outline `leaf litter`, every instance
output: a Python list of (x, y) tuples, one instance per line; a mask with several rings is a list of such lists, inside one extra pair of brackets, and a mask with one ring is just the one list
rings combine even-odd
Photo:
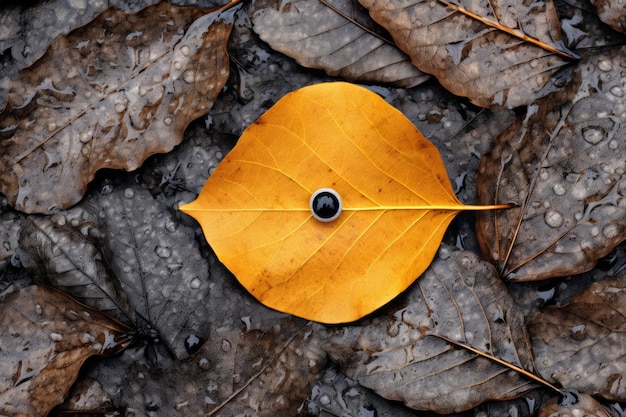
[[(137, 395), (137, 389), (148, 381), (149, 381), (157, 375), (157, 371), (149, 366), (145, 368), (137, 369), (139, 368), (132, 368), (131, 361), (134, 360), (138, 362), (142, 359), (142, 350), (137, 350), (131, 355), (125, 355), (120, 358), (116, 358), (116, 360), (109, 363), (109, 365), (114, 366), (119, 362), (128, 360), (129, 367), (117, 369), (121, 372), (118, 379), (113, 380), (115, 381), (119, 381), (123, 379), (127, 376), (132, 376), (135, 385), (129, 384), (123, 391), (123, 396), (120, 392), (119, 389), (120, 384), (116, 384), (109, 379), (112, 373), (103, 371), (101, 381), (111, 381), (108, 387), (113, 394), (114, 400), (121, 404), (131, 404), (130, 400), (127, 403), (126, 399), (133, 398), (133, 395)], [(361, 397), (355, 395), (356, 389), (349, 387), (354, 387), (354, 385), (341, 385), (347, 390), (342, 392), (342, 398), (337, 397), (337, 401), (341, 403), (343, 400), (348, 407), (357, 407), (346, 409), (355, 414), (359, 411), (363, 415), (369, 415), (373, 412), (372, 405), (376, 403), (376, 408), (380, 416), (387, 412), (384, 407), (377, 407), (378, 403), (371, 399), (376, 398), (374, 394), (369, 393), (364, 390), (359, 390)], [(154, 392), (158, 392), (155, 386), (153, 390), (147, 388), (146, 392), (141, 392), (144, 397), (144, 401), (137, 402), (133, 402), (133, 407), (136, 412), (141, 415), (154, 412), (154, 407), (158, 407), (159, 402), (157, 397), (151, 394), (150, 391)], [(233, 294), (237, 293), (237, 288), (234, 286), (230, 286), (228, 280), (221, 279), (215, 279), (215, 270), (212, 269), (215, 265), (215, 261), (212, 261), (211, 271), (213, 275), (212, 284), (216, 288), (217, 286), (224, 285), (224, 287), (219, 290), (223, 297), (229, 296), (231, 299)], [(263, 100), (263, 96), (267, 100), (271, 100), (272, 97), (276, 98), (282, 94), (277, 95), (274, 89), (274, 95), (266, 89), (257, 87), (259, 86), (251, 88), (250, 84), (241, 84), (248, 88), (248, 94), (251, 90), (254, 97), (255, 94), (254, 100)], [(176, 410), (184, 410), (185, 395), (181, 395), (182, 401), (172, 405), (179, 407), (168, 409), (175, 414), (180, 412)], [(405, 101), (401, 101), (401, 106), (404, 110), (408, 110), (408, 113), (416, 117), (416, 114), (412, 113), (412, 110), (410, 106), (409, 99)], [(299, 80), (296, 83), (305, 79), (300, 71), (299, 73), (297, 69), (289, 73), (290, 76), (293, 76)], [(493, 411), (495, 408), (490, 408), (488, 405), (480, 409), (487, 413), (487, 415), (503, 415)], [(293, 70), (294, 66), (286, 65), (284, 61), (280, 61), (282, 66), (278, 71), (279, 74), (283, 74), (285, 69), (289, 68)], [(227, 303), (220, 302), (219, 295), (211, 293), (210, 296), (212, 300), (217, 300), (217, 302), (213, 302), (213, 304), (220, 304), (224, 305)], [(246, 309), (249, 302), (245, 297), (241, 297), (239, 305)], [(316, 387), (322, 387), (319, 389), (329, 386), (330, 382), (320, 380)], [(446, 110), (443, 110), (444, 117), (441, 123), (435, 122), (438, 125), (444, 126), (444, 122), (449, 124), (449, 121), (446, 120), (447, 118)], [(383, 93), (386, 98), (388, 94), (394, 95), (394, 90), (388, 90)], [(324, 403), (328, 401), (327, 397), (315, 397)], [(506, 408), (506, 404), (513, 404), (513, 402), (503, 402), (505, 412), (511, 412)], [(454, 148), (454, 144), (452, 142), (447, 153), (451, 154)], [(418, 96), (425, 95), (420, 88), (419, 90), (415, 90)], [(235, 94), (231, 93), (236, 90), (232, 89), (231, 88), (229, 96), (235, 97)], [(239, 319), (236, 312), (230, 312), (233, 314), (233, 318)], [(365, 402), (361, 402), (359, 407), (358, 398), (364, 398)], [(218, 323), (214, 321), (214, 323), (210, 328), (215, 329)], [(253, 323), (256, 317), (254, 314), (250, 317)], [(250, 110), (245, 110), (243, 116), (250, 113)], [(163, 195), (159, 195), (159, 201), (162, 201)], [(470, 186), (473, 184), (466, 182), (465, 186)], [(384, 400), (379, 399), (376, 401), (382, 401), (383, 404), (389, 404), (384, 402)], [(270, 58), (270, 62), (276, 62), (276, 61)], [(3, 277), (7, 277), (6, 270)], [(171, 365), (170, 367), (166, 367), (163, 369), (171, 369)], [(387, 415), (398, 415), (391, 412), (392, 413)], [(218, 120), (214, 114), (214, 120)], [(450, 162), (450, 159), (446, 159), (446, 162)], [(472, 239), (464, 239), (469, 242)], [(166, 409), (168, 407), (163, 407), (162, 411)], [(135, 369), (140, 372), (134, 373)], [(242, 70), (240, 73), (246, 75)], [(268, 310), (258, 310), (265, 312)], [(245, 319), (243, 323), (248, 323)], [(245, 100), (249, 99), (247, 95)], [(471, 182), (471, 176), (468, 176)], [(193, 387), (193, 385), (188, 385), (189, 387)], [(249, 67), (247, 71), (251, 71)], [(293, 81), (293, 77), (289, 79)], [(425, 119), (417, 119), (421, 121)], [(237, 129), (236, 125), (233, 129)], [(2, 246), (6, 248), (6, 244)], [(265, 67), (266, 67), (270, 64), (268, 63)], [(248, 123), (240, 125), (243, 126)], [(183, 377), (181, 381), (185, 380)], [(135, 394), (132, 393), (134, 389)], [(475, 149), (481, 149), (479, 147)], [(439, 149), (445, 149), (444, 147)], [(176, 198), (175, 196), (170, 198)]]
[(81, 199), (88, 183), (100, 168), (136, 169), (150, 155), (169, 151), (182, 140), (184, 130), (190, 121), (206, 113), (211, 107), (228, 76), (228, 59), (225, 47), (232, 24), (232, 15), (160, 3), (130, 15), (112, 8), (108, 9), (87, 25), (55, 39), (44, 55), (33, 65), (22, 71), (12, 87), (0, 119), (2, 135), (0, 159), (0, 187), (13, 206), (22, 211), (44, 213), (69, 207)]
[(4, 295), (0, 301), (0, 324), (4, 333), (0, 340), (0, 357), (2, 364), (0, 375), (0, 414), (14, 416), (46, 416), (55, 405), (62, 403), (85, 360), (94, 355), (111, 356), (125, 349), (132, 342), (129, 333), (132, 329), (100, 312), (79, 303), (60, 291), (44, 286), (31, 286)]
[(389, 31), (398, 47), (407, 53), (415, 66), (425, 73), (434, 75), (447, 90), (457, 95), (467, 97), (475, 104), (487, 108), (498, 105), (512, 108), (531, 103), (543, 94), (541, 89), (550, 84), (551, 76), (575, 56), (567, 50), (562, 40), (558, 19), (551, 1), (543, 2), (539, 8), (534, 3), (526, 5), (518, 2), (511, 4), (507, 1), (474, 2), (420, 1), (408, 3), (391, 0), (361, 0), (362, 4), (369, 10), (372, 18)]
[(389, 315), (376, 317), (360, 326), (340, 328), (330, 344), (329, 353), (347, 375), (386, 398), (403, 402), (411, 408), (446, 413), (458, 412), (469, 409), (489, 399), (502, 400), (518, 396), (536, 387), (535, 383), (525, 375), (491, 359), (454, 344), (459, 342), (524, 369), (528, 372), (535, 372), (530, 341), (525, 329), (523, 316), (509, 295), (493, 267), (470, 253), (444, 246), (429, 268), (404, 295), (403, 306), (390, 311)]
[(377, 24), (370, 19), (367, 10), (353, 0), (298, 0), (287, 3), (275, 1), (255, 11), (253, 15), (254, 31), (274, 49), (294, 58), (299, 64), (310, 68), (323, 69), (328, 75), (356, 82), (384, 83), (411, 88), (431, 78), (414, 67), (407, 56), (382, 34)]
[(529, 106), (527, 115), (520, 117), (497, 138), (495, 147), (482, 159), (477, 179), (478, 202), (512, 202), (517, 208), (493, 214), (478, 214), (477, 233), (483, 253), (492, 259), (505, 279), (516, 281), (538, 280), (580, 273), (590, 269), (626, 237), (626, 149), (622, 140), (626, 131), (624, 112), (626, 108), (626, 88), (623, 76), (623, 58), (625, 51), (624, 47), (584, 58), (574, 70), (573, 78), (569, 86)]

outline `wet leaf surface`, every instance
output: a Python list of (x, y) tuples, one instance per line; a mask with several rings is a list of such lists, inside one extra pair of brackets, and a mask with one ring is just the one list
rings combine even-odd
[(615, 30), (621, 32), (626, 32), (626, 10), (623, 3), (619, 0), (591, 0), (591, 2), (595, 7), (599, 17), (604, 22), (610, 26)]
[(491, 214), (478, 213), (477, 234), (484, 254), (492, 259), (505, 278), (515, 281), (537, 280), (579, 273), (587, 270), (626, 238), (626, 147), (622, 139), (626, 133), (626, 88), (624, 84), (623, 65), (624, 48), (617, 48), (610, 51), (585, 58), (575, 70), (571, 85), (529, 107), (527, 117), (522, 116), (497, 138), (496, 145), (482, 160), (477, 179), (478, 200), (484, 202), (513, 202), (518, 208)]
[(574, 416), (597, 417), (611, 417), (611, 413), (592, 397), (585, 394), (574, 392), (570, 392), (562, 399), (554, 398), (543, 405), (537, 417), (569, 417)]
[(287, 3), (275, 2), (255, 12), (253, 19), (255, 32), (274, 49), (294, 58), (300, 64), (310, 68), (323, 69), (329, 75), (352, 81), (365, 82), (388, 83), (404, 87), (413, 87), (431, 78), (412, 65), (407, 55), (376, 32), (378, 25), (370, 19), (367, 10), (353, 0), (325, 0), (326, 4), (318, 0), (298, 0)]
[(164, 2), (133, 14), (126, 14), (114, 9), (108, 9), (87, 25), (55, 39), (44, 56), (22, 72), (10, 91), (6, 107), (0, 117), (1, 142), (0, 187), (15, 208), (27, 212), (46, 212), (68, 207), (79, 201), (97, 170), (104, 167), (134, 170), (151, 154), (169, 151), (182, 140), (182, 135), (189, 122), (208, 111), (228, 76), (228, 58), (224, 47), (232, 26), (216, 13), (205, 14), (207, 10), (172, 6)]
[(0, 359), (2, 363), (0, 374), (0, 414), (12, 416), (46, 416), (54, 406), (61, 403), (75, 380), (84, 361), (94, 355), (113, 355), (124, 349), (130, 343), (126, 333), (132, 329), (97, 311), (80, 304), (57, 290), (41, 286), (32, 286), (8, 294), (0, 299), (0, 326), (3, 330), (0, 336)]
[(410, 56), (414, 65), (425, 73), (434, 75), (445, 88), (456, 95), (468, 97), (474, 104), (484, 107), (500, 104), (511, 108), (530, 103), (543, 94), (539, 91), (549, 83), (553, 74), (570, 60), (558, 53), (569, 54), (562, 41), (558, 20), (551, 0), (538, 7), (535, 3), (526, 5), (507, 1), (474, 2), (422, 1), (407, 3), (391, 0), (360, 0), (369, 11), (372, 18), (389, 31), (397, 45)]
[(513, 398), (536, 386), (523, 376), (491, 360), (449, 343), (441, 337), (465, 343), (479, 350), (531, 371), (534, 367), (529, 341), (525, 332), (524, 319), (505, 289), (492, 266), (470, 253), (443, 247), (433, 264), (416, 282), (406, 295), (405, 307), (395, 312), (392, 317), (379, 317), (362, 326), (346, 327), (338, 330), (329, 349), (331, 359), (339, 363), (346, 374), (385, 398), (400, 401), (415, 409), (427, 409), (440, 413), (450, 413), (469, 409), (487, 400)]
[[(228, 416), (243, 415), (289, 417), (297, 415), (311, 390), (311, 386), (326, 362), (326, 355), (320, 346), (320, 340), (315, 333), (320, 330), (318, 325), (287, 317), (274, 319), (269, 327), (262, 330), (220, 326), (218, 318), (211, 338), (187, 361), (174, 361), (167, 357), (160, 357), (158, 368), (146, 360), (142, 350), (128, 349), (118, 362), (124, 363), (125, 368), (117, 368), (111, 372), (101, 368), (92, 376), (101, 381), (105, 389), (117, 390), (116, 397), (130, 409), (136, 409), (139, 415), (198, 416)], [(247, 317), (254, 323), (258, 317)]]
[(94, 193), (76, 214), (102, 222), (103, 252), (108, 252), (108, 266), (112, 280), (119, 280), (120, 286), (127, 295), (130, 303), (139, 317), (138, 327), (147, 326), (157, 332), (159, 337), (176, 357), (183, 358), (189, 355), (185, 342), (190, 336), (205, 340), (210, 332), (206, 301), (209, 290), (209, 270), (207, 262), (201, 255), (195, 243), (193, 230), (176, 222), (171, 211), (154, 199), (148, 191), (137, 186), (105, 183), (98, 193)]
[(626, 388), (622, 382), (625, 378), (624, 358), (626, 354), (626, 278), (618, 278), (605, 280), (595, 283), (563, 307), (548, 307), (535, 316), (529, 324), (529, 332), (531, 336), (538, 370), (541, 374), (566, 388), (593, 395), (598, 395), (606, 399), (620, 401), (626, 401)]
[(131, 324), (136, 323), (135, 313), (118, 281), (112, 277), (107, 264), (107, 255), (104, 250), (101, 234), (96, 225), (88, 221), (79, 224), (79, 218), (70, 223), (64, 215), (52, 217), (31, 216), (26, 219), (20, 231), (20, 247), (19, 258), (23, 266), (31, 272), (36, 283), (47, 284), (66, 292), (81, 302), (115, 317), (123, 322)]
[[(345, 83), (322, 83), (295, 91), (284, 97), (244, 132), (237, 145), (224, 159), (209, 178), (196, 200), (179, 208), (198, 220), (209, 243), (219, 258), (257, 299), (271, 308), (323, 323), (353, 322), (377, 309), (406, 289), (428, 266), (438, 248), (448, 224), (460, 211), (500, 208), (508, 206), (465, 206), (455, 197), (439, 153), (403, 114), (368, 89)], [(335, 217), (316, 218), (309, 204), (315, 205), (314, 192), (330, 187), (340, 196), (334, 204), (324, 193), (316, 205), (336, 208)]]

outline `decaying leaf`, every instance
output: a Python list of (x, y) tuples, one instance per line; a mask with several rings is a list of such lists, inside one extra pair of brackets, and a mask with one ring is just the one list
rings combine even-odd
[(140, 321), (138, 326), (147, 325), (156, 331), (164, 343), (177, 358), (184, 358), (190, 355), (186, 346), (189, 340), (206, 340), (210, 331), (206, 299), (210, 290), (208, 261), (202, 257), (195, 242), (193, 230), (180, 224), (172, 218), (172, 213), (152, 197), (148, 191), (138, 186), (118, 186), (108, 183), (101, 190), (86, 201), (82, 208), (86, 212), (80, 215), (101, 221), (104, 225), (101, 230), (103, 245), (103, 256), (109, 253), (108, 263), (111, 279), (119, 280), (121, 286), (138, 316), (148, 323)]
[(364, 325), (338, 329), (329, 350), (331, 359), (339, 363), (346, 374), (385, 398), (401, 401), (414, 409), (427, 409), (440, 413), (460, 412), (490, 399), (511, 399), (533, 388), (534, 384), (523, 375), (485, 357), (451, 344), (447, 340), (462, 342), (480, 351), (532, 372), (534, 367), (530, 344), (525, 329), (523, 316), (509, 295), (493, 267), (469, 252), (455, 251), (444, 245), (435, 261), (406, 294), (405, 307), (398, 310), (390, 317), (379, 317)]
[[(144, 410), (148, 406), (159, 415), (175, 417), (198, 416), (222, 417), (241, 416), (290, 417), (296, 416), (310, 394), (312, 383), (326, 364), (326, 354), (320, 346), (320, 340), (316, 335), (322, 326), (283, 316), (273, 320), (270, 328), (248, 330), (220, 325), (224, 322), (216, 318), (211, 337), (191, 359), (183, 361), (174, 361), (162, 356), (160, 362), (167, 371), (155, 370), (146, 359), (141, 350), (129, 349), (115, 363), (124, 363), (125, 367), (112, 376), (123, 381), (117, 386), (119, 402), (130, 409), (141, 410), (140, 416), (155, 414)], [(94, 378), (101, 380), (106, 388), (115, 389), (116, 385), (106, 378), (112, 374), (101, 366)], [(266, 309), (255, 302), (259, 311)]]
[(586, 394), (574, 392), (569, 392), (563, 399), (553, 398), (543, 405), (537, 417), (569, 417), (573, 416), (596, 417), (611, 417), (611, 414), (599, 403), (590, 396)]
[(521, 117), (497, 138), (495, 148), (482, 159), (477, 180), (478, 201), (513, 202), (518, 208), (495, 214), (478, 213), (477, 234), (484, 254), (492, 259), (505, 278), (516, 281), (536, 280), (579, 273), (589, 269), (626, 238), (626, 147), (623, 140), (626, 134), (626, 89), (623, 76), (623, 59), (626, 49), (622, 47), (584, 59), (574, 71), (572, 85), (529, 106), (526, 117)]
[(411, 64), (408, 56), (369, 28), (378, 26), (370, 18), (366, 10), (354, 0), (296, 0), (288, 2), (276, 2), (255, 12), (253, 19), (255, 32), (274, 49), (294, 58), (299, 64), (310, 68), (323, 69), (330, 75), (353, 81), (389, 83), (403, 87), (413, 87), (431, 78)]
[[(448, 224), (460, 210), (487, 209), (507, 206), (465, 206), (456, 198), (437, 149), (398, 111), (373, 92), (355, 85), (340, 82), (316, 84), (288, 94), (246, 130), (235, 147), (220, 164), (205, 184), (197, 200), (179, 208), (198, 220), (208, 241), (219, 258), (254, 296), (267, 306), (302, 317), (326, 323), (350, 322), (369, 314), (402, 292), (427, 268), (435, 254)], [(313, 215), (310, 206), (315, 191), (327, 187), (337, 191), (344, 207), (333, 222), (318, 221)], [(330, 208), (335, 204), (324, 196), (316, 203), (322, 208)]]
[(113, 8), (108, 9), (87, 25), (55, 39), (45, 54), (34, 64), (23, 71), (13, 85), (5, 108), (0, 117), (0, 188), (15, 208), (27, 212), (47, 212), (73, 205), (82, 197), (88, 184), (101, 167), (135, 169), (151, 154), (169, 151), (182, 140), (184, 130), (190, 121), (208, 111), (228, 76), (228, 59), (225, 48), (232, 24), (218, 12), (205, 14), (207, 10), (174, 6), (163, 2), (134, 14), (126, 14)]
[[(25, 221), (20, 232), (20, 245), (19, 258), (23, 266), (33, 275), (33, 279), (37, 283), (50, 285), (67, 293), (86, 305), (104, 312), (128, 324), (136, 324), (136, 318), (127, 296), (120, 286), (119, 282), (111, 276), (106, 264), (106, 255), (102, 253), (103, 248), (96, 243), (102, 239), (96, 225), (88, 221), (73, 225), (62, 214), (53, 217), (43, 216), (29, 216)], [(76, 224), (81, 219), (75, 219)]]
[(0, 300), (0, 326), (3, 330), (0, 336), (0, 414), (15, 417), (32, 416), (46, 416), (53, 407), (62, 402), (85, 360), (94, 355), (114, 355), (130, 344), (126, 333), (132, 329), (97, 311), (80, 304), (63, 293), (48, 287), (32, 286), (8, 294)]
[(391, 0), (359, 0), (370, 12), (371, 17), (389, 31), (398, 47), (407, 53), (415, 66), (424, 72), (435, 76), (444, 87), (454, 94), (467, 97), (475, 104), (484, 107), (500, 104), (511, 108), (530, 103), (542, 94), (540, 90), (549, 83), (551, 76), (573, 57), (562, 43), (560, 28), (552, 1), (529, 3), (512, 2), (505, 0), (484, 2), (429, 0), (406, 2)]
[(623, 278), (603, 280), (594, 284), (563, 307), (548, 307), (536, 315), (529, 325), (538, 371), (564, 387), (611, 400), (626, 401), (626, 387), (623, 382), (626, 378), (626, 371), (623, 360), (626, 355), (626, 277)]
[(623, 2), (619, 0), (590, 0), (595, 7), (601, 20), (612, 27), (614, 29), (621, 32), (626, 32), (626, 9)]

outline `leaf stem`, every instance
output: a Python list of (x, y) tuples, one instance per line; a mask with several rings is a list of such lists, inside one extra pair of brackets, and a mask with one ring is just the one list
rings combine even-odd
[(547, 381), (531, 372), (497, 357), (485, 352), (483, 352), (465, 343), (453, 340), (443, 335), (431, 333), (431, 335), (452, 344), (460, 347), (478, 355), (493, 361), (503, 366), (521, 374), (534, 381), (564, 396), (564, 391)]

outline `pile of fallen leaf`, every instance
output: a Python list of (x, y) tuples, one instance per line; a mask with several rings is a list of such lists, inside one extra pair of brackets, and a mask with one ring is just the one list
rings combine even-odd
[[(0, 414), (14, 416), (62, 415), (79, 412), (113, 415), (402, 415), (468, 412), (472, 415), (626, 415), (619, 403), (625, 401), (626, 257), (622, 243), (626, 236), (626, 13), (620, 0), (533, 3), (367, 0), (296, 0), (236, 2), (214, 8), (182, 7), (163, 2), (132, 12), (109, 7), (88, 23), (56, 37), (16, 75), (0, 115), (1, 267)], [(363, 193), (347, 195), (345, 220), (355, 199), (370, 201), (364, 221), (328, 223), (323, 236), (311, 224), (306, 209), (258, 223), (276, 211), (253, 192), (292, 209), (291, 197), (311, 194), (311, 181), (346, 183)], [(346, 89), (343, 100), (330, 95), (291, 102), (252, 123), (288, 91), (307, 84), (340, 80), (367, 84), (416, 122), (457, 125), (464, 132), (435, 141), (443, 162), (433, 146), (380, 103), (368, 114), (370, 91), (361, 99), (351, 83), (326, 83)], [(226, 193), (207, 189), (203, 208), (212, 205), (204, 232), (210, 242), (217, 229), (228, 246), (207, 247), (201, 228), (177, 207), (195, 199), (214, 170)], [(391, 216), (403, 195), (418, 195), (412, 184), (427, 175), (441, 183), (419, 203), (417, 216)], [(512, 208), (477, 212), (475, 236), (473, 214), (452, 219), (463, 208), (455, 194), (469, 203)], [(235, 277), (264, 304), (314, 320), (309, 322), (264, 307), (237, 284)], [(459, 110), (435, 110), (432, 90)], [(280, 172), (274, 179), (246, 168), (246, 164)], [(375, 185), (373, 171), (382, 171), (393, 185)], [(86, 375), (78, 377), (83, 362), (93, 355), (112, 358), (86, 364)], [(335, 170), (308, 169), (318, 156)], [(225, 157), (241, 132), (249, 126), (234, 156)], [(418, 101), (429, 103), (428, 113), (412, 111)], [(345, 304), (357, 305), (358, 312), (342, 316)], [(231, 207), (250, 207), (256, 214), (245, 216)], [(419, 169), (404, 169), (399, 153)], [(366, 146), (353, 138), (371, 135)], [(288, 140), (316, 136), (315, 142)], [(256, 251), (254, 264), (243, 257)], [(384, 268), (394, 258), (393, 274)], [(294, 59), (303, 69), (270, 48)], [(348, 141), (332, 140), (343, 133)]]

